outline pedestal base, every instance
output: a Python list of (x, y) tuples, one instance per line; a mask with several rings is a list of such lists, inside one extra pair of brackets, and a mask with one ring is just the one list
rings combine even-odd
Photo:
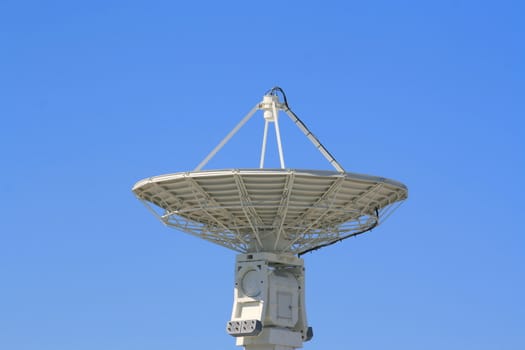
[(244, 346), (245, 350), (293, 350), (302, 347), (303, 341), (300, 332), (294, 332), (289, 330), (276, 328), (266, 328), (257, 336), (241, 337), (237, 338), (236, 345), (240, 346)]
[(304, 261), (290, 254), (278, 254), (266, 252), (242, 254), (237, 256), (235, 271), (234, 303), (231, 320), (227, 324), (226, 331), (236, 338), (236, 345), (243, 346), (247, 350), (293, 350), (302, 347), (303, 342), (311, 339), (312, 331), (306, 320), (304, 288)]

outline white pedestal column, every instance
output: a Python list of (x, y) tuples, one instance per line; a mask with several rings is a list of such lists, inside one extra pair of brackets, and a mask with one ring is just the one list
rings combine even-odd
[(227, 332), (237, 338), (236, 345), (244, 346), (246, 350), (290, 350), (301, 348), (303, 342), (309, 340), (312, 335), (312, 330), (307, 324), (305, 308), (304, 287), (304, 261), (290, 254), (260, 253), (252, 254), (241, 254), (237, 256), (235, 270), (234, 302), (231, 319), (227, 325)]

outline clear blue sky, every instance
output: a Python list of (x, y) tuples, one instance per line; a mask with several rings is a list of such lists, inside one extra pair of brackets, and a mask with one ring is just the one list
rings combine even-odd
[[(267, 2), (81, 1), (1, 1), (0, 6), (0, 214), (0, 350), (114, 350), (235, 349), (234, 341), (224, 330), (232, 308), (234, 252), (162, 226), (131, 194), (133, 184), (144, 177), (193, 169), (272, 85), (284, 87), (293, 110), (300, 116), (348, 171), (388, 177), (407, 184), (410, 198), (385, 224), (367, 234), (304, 256), (307, 267), (307, 308), (316, 337), (304, 349), (440, 349), (525, 349), (525, 226), (523, 222), (525, 165), (525, 8), (521, 1), (408, 1), (329, 2), (279, 1)], [(210, 168), (257, 167), (262, 120), (254, 120), (210, 164)], [(331, 169), (324, 159), (282, 119), (285, 156), (289, 168)]]

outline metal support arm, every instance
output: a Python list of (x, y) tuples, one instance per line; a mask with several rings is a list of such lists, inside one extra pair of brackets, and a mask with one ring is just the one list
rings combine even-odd
[(292, 119), (292, 120), (304, 134), (314, 145), (320, 152), (338, 172), (344, 173), (345, 171), (344, 169), (321, 143), (317, 138), (295, 114), (288, 108), (283, 111)]
[(193, 171), (200, 171), (210, 160), (251, 118), (258, 109), (264, 111), (265, 122), (260, 162), (260, 168), (264, 167), (266, 148), (268, 129), (269, 123), (274, 123), (281, 169), (285, 169), (285, 164), (278, 118), (279, 111), (284, 111), (291, 119), (294, 123), (313, 144), (319, 151), (338, 172), (345, 173), (344, 169), (321, 143), (317, 138), (307, 127), (291, 110), (288, 106), (285, 98), (285, 103), (280, 103), (276, 95), (269, 94), (264, 96), (263, 100), (251, 109), (248, 113), (227, 135), (205, 158)]
[(250, 110), (250, 111), (228, 134), (206, 157), (193, 171), (198, 171), (202, 169), (217, 152), (235, 135), (238, 131), (255, 113), (258, 109), (259, 104), (258, 104)]

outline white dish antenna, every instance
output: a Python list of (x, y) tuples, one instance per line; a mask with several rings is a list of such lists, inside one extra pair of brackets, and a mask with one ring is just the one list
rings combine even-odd
[[(290, 109), (284, 92), (277, 87), (272, 89), (204, 159), (194, 171), (157, 176), (139, 181), (133, 188), (135, 195), (166, 225), (239, 252), (236, 264), (234, 303), (231, 320), (227, 324), (227, 332), (237, 338), (237, 344), (248, 350), (285, 350), (298, 348), (313, 336), (312, 328), (308, 326), (304, 303), (304, 264), (301, 255), (370, 230), (386, 219), (408, 195), (407, 187), (398, 182), (380, 177), (347, 173), (298, 117)], [(201, 170), (210, 160), (244, 125), (260, 109), (265, 120), (259, 169)], [(279, 125), (279, 113), (284, 111), (336, 170), (329, 171), (286, 169)], [(268, 131), (270, 124), (274, 125), (281, 169), (264, 169)], [(279, 93), (284, 101), (279, 101)]]

